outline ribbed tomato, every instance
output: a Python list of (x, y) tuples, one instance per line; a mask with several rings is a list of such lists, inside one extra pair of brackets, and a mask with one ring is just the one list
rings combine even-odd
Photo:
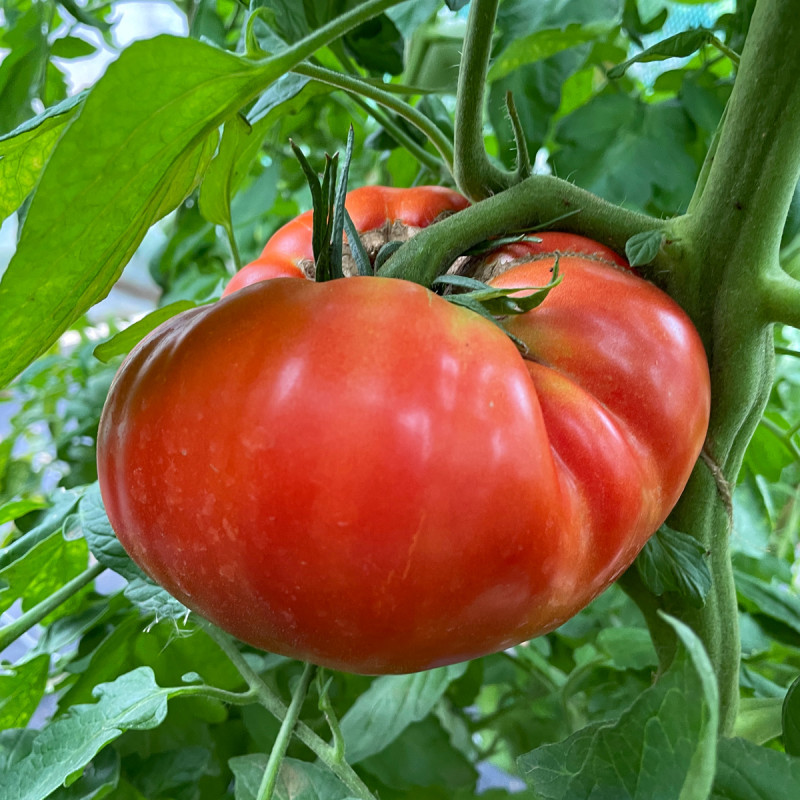
[[(627, 567), (676, 502), (702, 447), (709, 413), (709, 376), (703, 347), (686, 314), (664, 293), (598, 252), (569, 255), (576, 243), (558, 257), (563, 280), (536, 309), (506, 323), (529, 348), (524, 356), (497, 325), (417, 285), (396, 279), (353, 277), (322, 283), (277, 278), (239, 289), (216, 304), (182, 313), (155, 331), (132, 352), (115, 379), (101, 421), (98, 446), (99, 481), (110, 520), (125, 548), (148, 573), (188, 606), (254, 646), (340, 669), (366, 673), (409, 672), (476, 657), (551, 630), (587, 604)], [(517, 264), (493, 281), (510, 287), (546, 284), (555, 256), (529, 251), (530, 263)], [(509, 254), (505, 251), (490, 257), (489, 273)]]

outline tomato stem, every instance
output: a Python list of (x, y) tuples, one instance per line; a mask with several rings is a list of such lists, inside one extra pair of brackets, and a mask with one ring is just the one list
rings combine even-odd
[(68, 582), (58, 590), (46, 598), (0, 630), (0, 652), (25, 633), (39, 623), (52, 612), (91, 582), (101, 573), (105, 570), (104, 566), (96, 563)]
[(518, 182), (518, 175), (500, 169), (491, 163), (486, 152), (483, 134), (483, 116), (484, 94), (499, 0), (472, 0), (469, 13), (459, 72), (455, 118), (455, 149), (454, 172), (459, 190), (473, 201), (482, 200), (506, 189)]
[[(286, 706), (247, 661), (232, 637), (205, 619), (197, 616), (199, 624), (227, 656), (245, 680), (259, 703), (270, 713), (279, 720), (283, 721), (288, 713)], [(303, 722), (298, 720), (293, 728), (293, 734), (315, 754), (348, 789), (352, 795), (360, 800), (376, 800), (376, 798), (349, 764), (340, 755), (337, 748), (328, 744)]]
[(278, 775), (288, 747), (294, 729), (299, 719), (300, 712), (316, 669), (314, 665), (306, 663), (299, 682), (294, 690), (291, 702), (283, 719), (276, 739), (274, 743), (255, 800), (272, 800), (277, 782)]

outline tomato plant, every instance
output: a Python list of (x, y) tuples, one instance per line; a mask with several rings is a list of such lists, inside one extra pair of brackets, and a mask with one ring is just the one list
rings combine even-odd
[(605, 797), (668, 800), (792, 800), (800, 795), (800, 226), (800, 47), (797, 0), (415, 0), (175, 0), (167, 4), (3, 1), (0, 16), (0, 736), (0, 798), (160, 800), (555, 800)]

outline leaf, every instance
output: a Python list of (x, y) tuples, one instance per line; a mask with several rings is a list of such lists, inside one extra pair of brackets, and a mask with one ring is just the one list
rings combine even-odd
[[(0, 611), (8, 609), (17, 599), (22, 598), (22, 610), (27, 610), (44, 600), (88, 567), (88, 550), (83, 539), (67, 541), (58, 529), (40, 541), (22, 556), (0, 571), (0, 585), (5, 582), (6, 588), (0, 591)], [(61, 616), (72, 612), (79, 599), (75, 596), (60, 606), (53, 614)], [(53, 619), (52, 614), (47, 620)]]
[(53, 504), (43, 515), (36, 526), (4, 548), (0, 549), (0, 569), (3, 569), (23, 556), (39, 543), (57, 532), (61, 532), (70, 516), (77, 507), (81, 494), (75, 491), (59, 489), (54, 496)]
[[(8, 502), (0, 506), (0, 525), (13, 521), (22, 517), (32, 511), (36, 511), (47, 507), (45, 500), (31, 499), (25, 499)], [(0, 564), (2, 564), (2, 555), (5, 551), (5, 547), (0, 552)]]
[(429, 714), (451, 683), (465, 673), (467, 665), (463, 663), (409, 675), (378, 677), (356, 701), (341, 720), (341, 729), (346, 745), (345, 757), (349, 763), (356, 763), (382, 750), (397, 738), (409, 725), (422, 719)]
[(703, 607), (712, 581), (704, 547), (688, 534), (672, 529), (663, 524), (648, 541), (636, 560), (636, 568), (644, 583), (657, 597), (667, 592), (676, 592), (697, 608)]
[(154, 616), (157, 620), (185, 618), (188, 613), (188, 609), (156, 583), (139, 568), (123, 548), (112, 528), (104, 508), (98, 483), (94, 483), (88, 488), (79, 505), (79, 517), (84, 536), (95, 558), (102, 564), (118, 573), (129, 582), (124, 591), (125, 596), (134, 603), (145, 616)]
[(390, 18), (384, 13), (354, 28), (344, 38), (346, 48), (358, 63), (368, 71), (379, 74), (400, 75), (403, 71), (404, 40), (400, 33)]
[(209, 150), (218, 125), (279, 74), (282, 68), (270, 60), (257, 65), (197, 41), (161, 36), (134, 43), (111, 65), (86, 98), (82, 112), (65, 131), (51, 155), (29, 209), (16, 252), (0, 283), (0, 327), (5, 332), (0, 346), (0, 386), (54, 342), (67, 326), (107, 293), (151, 224), (195, 182), (196, 170)]
[(52, 794), (48, 796), (48, 800), (98, 800), (106, 796), (113, 797), (109, 793), (118, 787), (120, 776), (120, 757), (118, 752), (112, 748), (106, 747), (100, 751), (84, 769), (80, 777), (68, 787), (61, 788)]
[(782, 719), (783, 741), (785, 752), (794, 756), (800, 756), (800, 676), (790, 686), (782, 705)]
[[(349, 795), (343, 784), (325, 767), (312, 763), (284, 757), (279, 773), (274, 795), (277, 800), (347, 800)], [(235, 776), (234, 794), (235, 800), (256, 800), (267, 760), (266, 754), (252, 754), (230, 758), (228, 763)]]
[(163, 721), (167, 712), (167, 699), (182, 689), (165, 689), (157, 686), (151, 668), (142, 667), (123, 675), (112, 682), (97, 686), (94, 693), (99, 699), (95, 704), (73, 706), (66, 716), (57, 719), (39, 732), (33, 739), (30, 753), (0, 772), (0, 797), (22, 800), (42, 800), (64, 783), (72, 774), (81, 769), (106, 745), (127, 730), (144, 730), (155, 727)]
[(52, 57), (66, 59), (81, 58), (93, 55), (96, 51), (96, 46), (85, 40), (71, 36), (66, 36), (54, 40), (50, 47), (50, 53)]
[(739, 739), (721, 739), (718, 746), (718, 756), (717, 771), (710, 800), (796, 800), (800, 783), (800, 760), (792, 756)]
[(107, 363), (115, 357), (129, 353), (137, 343), (153, 330), (164, 322), (183, 311), (188, 309), (197, 307), (198, 303), (188, 300), (181, 300), (159, 308), (140, 319), (115, 335), (108, 340), (96, 346), (93, 351), (94, 356), (103, 363)]
[(648, 631), (642, 628), (624, 627), (608, 627), (599, 632), (597, 638), (597, 644), (611, 659), (615, 668), (623, 670), (629, 669), (640, 670), (658, 666), (658, 658)]
[(642, 232), (634, 235), (627, 240), (625, 247), (626, 257), (629, 263), (632, 267), (643, 266), (649, 264), (655, 259), (659, 252), (663, 239), (663, 234), (658, 230), (653, 230)]
[(79, 517), (82, 531), (92, 553), (99, 563), (116, 572), (128, 580), (142, 578), (144, 574), (123, 548), (112, 528), (104, 507), (98, 483), (96, 482), (87, 489), (79, 504)]
[(12, 668), (11, 674), (0, 674), (0, 730), (25, 727), (36, 710), (45, 692), (49, 669), (50, 659), (48, 655), (42, 654)]
[(0, 138), (0, 222), (18, 208), (33, 189), (57, 141), (76, 112), (86, 94), (82, 93), (55, 106)]
[(534, 32), (528, 36), (513, 40), (492, 63), (486, 80), (493, 82), (503, 78), (523, 66), (543, 60), (575, 46), (593, 41), (598, 35), (614, 26), (596, 26), (575, 24), (569, 26), (564, 30), (546, 30)]
[(754, 613), (761, 614), (776, 620), (792, 628), (795, 632), (800, 633), (800, 600), (788, 586), (784, 587), (773, 583), (769, 584), (735, 568), (734, 573), (737, 592), (740, 600), (746, 608)]
[(669, 37), (647, 48), (626, 61), (610, 69), (607, 74), (609, 78), (614, 79), (622, 77), (630, 66), (636, 63), (658, 61), (670, 58), (682, 58), (689, 57), (706, 45), (717, 41), (713, 31), (703, 28), (697, 28), (690, 30), (684, 31)]
[(716, 751), (718, 716), (718, 695), (713, 670), (700, 641), (688, 627), (674, 619), (664, 616), (676, 632), (682, 645), (673, 663), (656, 685), (644, 691), (615, 723), (596, 723), (579, 731), (562, 742), (542, 746), (518, 759), (522, 775), (541, 800), (612, 798), (616, 800), (681, 800), (707, 797), (713, 780)]

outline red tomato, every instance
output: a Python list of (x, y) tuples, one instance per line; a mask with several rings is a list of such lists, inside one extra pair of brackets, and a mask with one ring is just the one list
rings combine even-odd
[[(481, 656), (551, 630), (585, 606), (627, 567), (676, 502), (702, 446), (709, 414), (709, 377), (702, 345), (688, 318), (668, 296), (628, 271), (582, 256), (561, 256), (562, 281), (538, 308), (507, 323), (531, 350), (527, 359), (494, 324), (410, 282), (360, 276), (324, 283), (278, 279), (247, 287), (213, 305), (187, 311), (159, 327), (130, 354), (115, 379), (101, 420), (98, 445), (100, 483), (109, 518), (122, 543), (140, 566), (186, 605), (255, 647), (362, 674), (409, 672)], [(547, 283), (554, 258), (512, 268), (495, 281), (510, 286)]]
[[(358, 188), (348, 193), (345, 205), (358, 232), (366, 233), (398, 222), (409, 228), (423, 228), (428, 226), (444, 213), (462, 210), (469, 202), (455, 191), (439, 186), (424, 186), (404, 189), (376, 186)], [(303, 263), (313, 262), (312, 235), (313, 211), (308, 211), (283, 226), (270, 238), (258, 259), (242, 268), (231, 280), (223, 293), (223, 297), (253, 283), (278, 277), (305, 277)]]

